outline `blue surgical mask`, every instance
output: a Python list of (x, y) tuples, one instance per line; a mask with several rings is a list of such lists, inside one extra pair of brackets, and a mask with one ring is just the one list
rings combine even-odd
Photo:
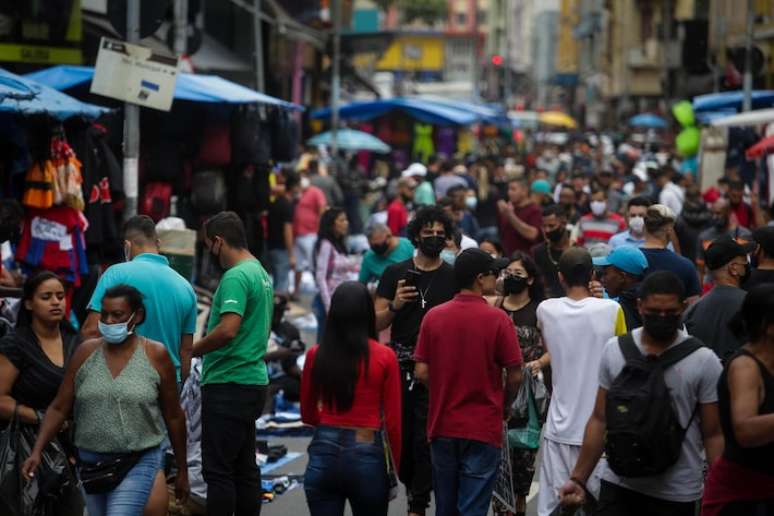
[(451, 250), (445, 249), (440, 253), (440, 257), (447, 263), (451, 265), (454, 265), (456, 258), (456, 253)]
[(122, 323), (108, 324), (98, 321), (98, 328), (105, 341), (110, 344), (119, 344), (125, 341), (129, 335), (133, 334), (135, 330), (129, 331), (128, 326), (134, 316), (134, 312), (127, 321)]

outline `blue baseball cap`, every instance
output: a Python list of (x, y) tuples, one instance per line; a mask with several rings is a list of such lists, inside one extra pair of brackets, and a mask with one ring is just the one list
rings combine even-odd
[(551, 192), (551, 187), (549, 182), (545, 180), (539, 179), (531, 183), (530, 191), (535, 193), (550, 194)]
[(621, 246), (615, 248), (606, 256), (593, 259), (593, 265), (603, 267), (612, 266), (625, 272), (635, 276), (643, 276), (648, 266), (648, 262), (644, 254), (639, 248), (632, 246)]

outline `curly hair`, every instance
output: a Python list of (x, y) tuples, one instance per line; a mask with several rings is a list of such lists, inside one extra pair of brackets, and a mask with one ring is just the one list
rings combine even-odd
[(422, 228), (427, 226), (431, 226), (435, 223), (441, 223), (444, 228), (445, 236), (447, 239), (453, 234), (454, 230), (452, 222), (443, 209), (437, 206), (427, 206), (418, 210), (414, 218), (409, 223), (407, 229), (407, 235), (410, 241), (416, 246), (418, 242)]

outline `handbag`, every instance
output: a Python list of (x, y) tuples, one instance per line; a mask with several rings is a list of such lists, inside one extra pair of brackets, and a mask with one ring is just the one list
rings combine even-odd
[(538, 449), (540, 442), (541, 425), (535, 398), (535, 386), (537, 382), (532, 376), (529, 371), (525, 371), (524, 382), (523, 380), (517, 400), (521, 399), (521, 406), (513, 408), (518, 409), (526, 409), (526, 418), (515, 428), (508, 429), (508, 443), (511, 448)]
[(383, 427), (382, 434), (383, 447), (385, 455), (386, 470), (388, 485), (388, 499), (391, 501), (398, 497), (398, 478), (395, 466), (395, 462), (387, 433), (386, 427)]
[(79, 468), (81, 483), (86, 493), (91, 494), (100, 494), (109, 492), (115, 489), (123, 480), (132, 468), (138, 463), (144, 452), (133, 452), (95, 463), (81, 463)]
[(42, 451), (40, 464), (34, 478), (28, 482), (21, 481), (21, 464), (31, 454), (36, 438), (36, 430), (32, 427), (20, 424), (17, 404), (14, 410), (13, 418), (5, 430), (0, 433), (0, 513), (4, 516), (47, 516), (53, 514), (64, 516), (83, 515), (84, 502), (74, 474), (71, 469), (67, 455), (58, 440), (54, 439)]

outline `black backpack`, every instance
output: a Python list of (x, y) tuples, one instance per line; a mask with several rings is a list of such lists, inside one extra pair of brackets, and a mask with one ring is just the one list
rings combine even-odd
[(606, 431), (605, 448), (608, 464), (617, 475), (634, 478), (657, 475), (671, 467), (679, 458), (684, 437), (696, 414), (695, 408), (686, 427), (681, 428), (673, 403), (672, 397), (664, 379), (664, 371), (703, 346), (697, 339), (691, 338), (670, 349), (659, 356), (644, 356), (637, 347), (631, 334), (619, 337), (618, 343), (626, 362), (620, 374), (613, 381), (606, 398)]

